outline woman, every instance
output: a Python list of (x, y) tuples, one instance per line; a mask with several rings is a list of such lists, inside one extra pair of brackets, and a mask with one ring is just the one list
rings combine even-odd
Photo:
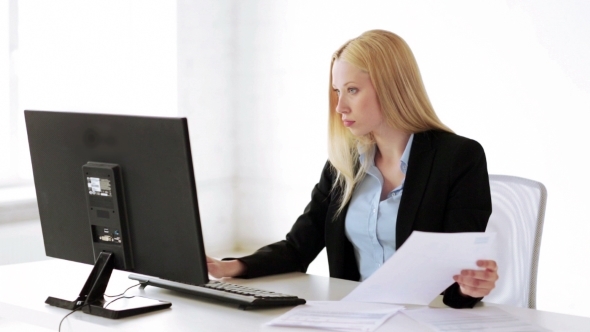
[[(427, 97), (414, 56), (405, 41), (391, 32), (373, 29), (344, 44), (332, 57), (329, 99), (329, 159), (324, 168), (319, 182), (312, 191), (312, 199), (283, 241), (266, 246), (248, 257), (219, 261), (208, 257), (209, 272), (215, 277), (251, 277), (305, 270), (322, 249), (326, 247), (331, 277), (362, 281), (382, 265), (404, 242), (414, 230), (430, 232), (484, 232), (491, 212), (491, 200), (485, 155), (482, 147), (475, 141), (456, 135), (438, 119)], [(490, 260), (481, 260), (476, 263), (482, 270), (464, 270), (453, 278), (456, 282), (445, 290), (443, 301), (449, 306), (459, 308), (472, 307), (493, 289), (498, 278), (496, 262)]]

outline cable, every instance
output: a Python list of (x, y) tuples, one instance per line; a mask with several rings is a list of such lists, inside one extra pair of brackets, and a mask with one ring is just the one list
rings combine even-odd
[(130, 299), (130, 298), (134, 298), (135, 296), (126, 297), (124, 296), (127, 291), (132, 288), (140, 285), (143, 283), (138, 283), (138, 284), (131, 286), (128, 288), (121, 294), (113, 296), (105, 295), (105, 296), (109, 297), (113, 297), (120, 296), (116, 298), (107, 303), (102, 307), (105, 308), (112, 303), (123, 298)]
[(122, 296), (119, 297), (109, 302), (104, 305), (103, 308), (105, 308), (112, 303), (116, 301), (124, 298), (127, 299), (133, 298), (136, 296), (130, 296), (128, 297)]
[(136, 287), (142, 284), (143, 283), (138, 283), (138, 284), (128, 287), (123, 293), (115, 295), (109, 295), (103, 294), (104, 296), (109, 297), (115, 297), (122, 296), (130, 289), (134, 287)]
[(81, 310), (84, 306), (88, 306), (90, 304), (86, 304), (81, 306), (80, 306), (76, 308), (62, 318), (59, 324), (58, 331), (58, 332), (61, 331), (61, 326), (63, 322), (68, 316), (72, 314), (76, 311)]
[[(104, 308), (114, 302), (122, 298), (133, 298), (134, 296), (129, 297), (125, 297), (124, 294), (130, 289), (137, 286), (142, 285), (142, 283), (138, 283), (138, 284), (128, 287), (123, 293), (116, 295), (109, 295), (103, 294), (103, 296), (110, 297), (115, 297), (120, 296), (117, 298), (112, 300), (102, 307)], [(64, 320), (69, 316), (75, 312), (82, 309), (84, 306), (88, 306), (91, 304), (87, 303), (76, 308), (62, 318), (59, 324), (58, 331), (58, 332), (61, 331), (61, 326)]]

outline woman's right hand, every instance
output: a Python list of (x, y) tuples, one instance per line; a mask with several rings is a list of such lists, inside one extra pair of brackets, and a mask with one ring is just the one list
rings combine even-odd
[(215, 278), (234, 277), (242, 275), (246, 272), (246, 268), (245, 264), (238, 260), (231, 260), (223, 261), (207, 256), (206, 255), (207, 262), (207, 266), (209, 274)]

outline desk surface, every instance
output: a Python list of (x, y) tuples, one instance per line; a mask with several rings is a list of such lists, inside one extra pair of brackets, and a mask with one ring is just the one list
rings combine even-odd
[[(69, 316), (62, 325), (62, 331), (195, 331), (303, 331), (307, 329), (264, 326), (265, 323), (291, 309), (289, 308), (269, 309), (245, 311), (230, 306), (180, 293), (154, 287), (148, 287), (143, 290), (134, 287), (126, 295), (137, 295), (172, 302), (172, 308), (123, 319), (112, 320), (77, 312)], [(49, 295), (74, 301), (92, 268), (88, 265), (59, 260), (49, 260), (39, 262), (0, 266), (0, 317), (24, 322), (55, 330), (57, 330), (60, 321), (69, 311), (44, 304)], [(230, 282), (301, 296), (309, 301), (332, 300), (340, 300), (359, 283), (349, 281), (299, 273), (291, 273), (282, 275), (246, 280), (233, 278)], [(574, 316), (500, 305), (496, 305), (508, 312), (530, 322), (554, 331), (590, 331), (590, 318)], [(397, 314), (378, 330), (389, 331), (394, 329), (404, 331), (430, 331), (404, 315)], [(137, 282), (127, 278), (128, 272), (114, 271), (107, 289), (107, 294), (118, 294)]]

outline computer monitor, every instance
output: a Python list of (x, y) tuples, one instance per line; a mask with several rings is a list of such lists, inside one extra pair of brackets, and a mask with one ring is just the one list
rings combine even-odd
[[(186, 284), (197, 285), (208, 282), (208, 276), (198, 208), (196, 187), (186, 118), (174, 118), (40, 111), (26, 110), (25, 117), (45, 250), (47, 256), (96, 265), (79, 298), (73, 302), (52, 298), (48, 299), (49, 304), (71, 309), (79, 308), (86, 301), (84, 312), (114, 318), (145, 312), (141, 310), (130, 311), (124, 314), (101, 310), (101, 299), (113, 268), (161, 278)], [(169, 307), (170, 303), (163, 303), (158, 307), (144, 309), (149, 311)]]

